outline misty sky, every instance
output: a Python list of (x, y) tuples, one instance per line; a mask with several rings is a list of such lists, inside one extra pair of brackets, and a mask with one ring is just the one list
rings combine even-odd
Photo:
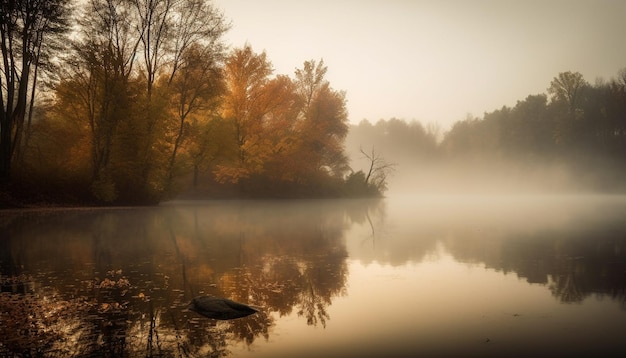
[(591, 84), (599, 77), (610, 80), (620, 68), (626, 67), (626, 46), (622, 45), (626, 31), (626, 1), (620, 0), (457, 0), (213, 0), (216, 5), (232, 23), (232, 28), (226, 35), (226, 42), (238, 48), (248, 42), (257, 53), (265, 50), (275, 69), (275, 74), (290, 74), (306, 60), (323, 58), (328, 68), (328, 78), (333, 88), (347, 91), (350, 122), (357, 123), (364, 118), (374, 121), (393, 117), (418, 120), (423, 123), (439, 122), (444, 130), (453, 122), (464, 119), (468, 113), (478, 116), (505, 105), (512, 106), (530, 94), (545, 93), (550, 82), (560, 71), (580, 71)]

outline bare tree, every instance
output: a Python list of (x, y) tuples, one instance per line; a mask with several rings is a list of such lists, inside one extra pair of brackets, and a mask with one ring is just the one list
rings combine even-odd
[(365, 152), (361, 147), (360, 151), (367, 160), (369, 160), (369, 168), (365, 176), (365, 184), (369, 187), (375, 188), (380, 194), (387, 190), (387, 177), (395, 170), (396, 164), (389, 162), (385, 159), (372, 147), (372, 149), (370, 153)]
[(226, 22), (222, 13), (205, 0), (188, 0), (182, 1), (177, 10), (177, 14), (171, 26), (171, 35), (172, 39), (171, 50), (172, 51), (170, 71), (170, 82), (172, 81), (183, 60), (182, 58), (187, 49), (195, 44), (200, 44), (212, 50), (212, 56), (218, 55), (222, 56), (225, 50), (224, 46), (221, 41), (221, 36), (230, 29), (230, 24)]

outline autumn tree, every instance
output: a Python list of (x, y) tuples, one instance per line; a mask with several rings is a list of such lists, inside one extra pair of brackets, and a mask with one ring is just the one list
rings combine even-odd
[(235, 162), (231, 165), (222, 166), (217, 175), (224, 181), (238, 182), (240, 178), (249, 177), (252, 172), (259, 172), (262, 168), (265, 152), (263, 145), (262, 131), (264, 115), (267, 111), (268, 105), (266, 101), (269, 97), (265, 95), (266, 87), (270, 80), (269, 76), (273, 73), (272, 66), (265, 53), (256, 54), (248, 44), (243, 48), (234, 50), (225, 62), (225, 71), (227, 91), (223, 101), (222, 115), (225, 119), (231, 122), (235, 130), (237, 150)]
[(72, 108), (83, 110), (81, 116), (88, 124), (91, 142), (93, 192), (98, 199), (107, 202), (144, 202), (160, 200), (177, 172), (173, 170), (185, 138), (190, 116), (207, 106), (207, 92), (211, 91), (214, 98), (217, 94), (223, 46), (219, 38), (227, 29), (222, 16), (208, 1), (200, 0), (91, 0), (85, 5), (74, 47), (74, 53), (67, 58), (67, 69), (62, 81), (73, 86), (59, 86), (59, 103), (64, 102), (66, 111)]
[(226, 158), (230, 158), (232, 153), (236, 152), (236, 143), (233, 139), (235, 135), (233, 126), (227, 121), (223, 119), (217, 114), (194, 116), (185, 135), (187, 139), (186, 150), (192, 172), (191, 183), (191, 190), (196, 191), (207, 188), (214, 180), (214, 173), (219, 165), (223, 164)]
[(222, 117), (233, 125), (237, 150), (230, 164), (223, 163), (215, 173), (221, 182), (239, 183), (243, 179), (270, 188), (286, 187), (299, 188), (325, 187), (332, 180), (340, 180), (347, 169), (347, 159), (343, 150), (343, 141), (347, 133), (347, 112), (345, 106), (345, 94), (332, 89), (324, 77), (327, 70), (323, 62), (307, 61), (302, 69), (297, 69), (293, 80), (285, 75), (272, 77), (272, 67), (264, 52), (256, 55), (248, 45), (241, 49), (236, 49), (226, 61), (225, 70), (227, 90), (222, 106)]
[(39, 103), (36, 108), (36, 119), (32, 124), (30, 141), (32, 145), (24, 154), (20, 170), (27, 173), (31, 192), (41, 194), (62, 202), (88, 202), (91, 196), (90, 185), (92, 181), (91, 162), (91, 143), (88, 125), (83, 116), (86, 112), (82, 107), (82, 102), (74, 96), (78, 93), (74, 91), (75, 82), (65, 81), (55, 86), (56, 97), (54, 101)]
[(277, 183), (295, 182), (299, 175), (297, 169), (302, 164), (300, 156), (303, 143), (303, 139), (298, 127), (299, 101), (294, 82), (287, 75), (279, 75), (267, 84), (264, 96), (269, 104), (263, 123), (263, 133), (266, 155), (264, 166), (264, 175), (270, 180)]
[(1, 0), (0, 5), (0, 51), (2, 55), (2, 61), (0, 65), (0, 180), (9, 180), (11, 176), (11, 166), (14, 155), (19, 147), (24, 131), (25, 117), (31, 118), (33, 110), (34, 92), (37, 85), (38, 73), (47, 58), (51, 56), (55, 50), (54, 41), (67, 32), (68, 24), (69, 8), (67, 0)]
[(208, 133), (212, 134), (222, 128), (221, 124), (209, 123), (216, 119), (215, 111), (221, 95), (225, 91), (223, 64), (225, 57), (225, 47), (221, 40), (222, 36), (230, 27), (220, 12), (207, 0), (188, 0), (175, 5), (175, 15), (170, 25), (168, 49), (170, 49), (168, 65), (169, 77), (168, 85), (174, 94), (177, 110), (173, 120), (178, 124), (174, 129), (175, 139), (172, 146), (167, 181), (168, 188), (176, 173), (174, 169), (179, 150), (186, 139), (189, 146), (187, 151), (194, 174), (194, 184), (197, 184), (198, 171), (201, 165), (200, 161), (209, 158), (215, 159), (216, 154), (222, 151), (222, 138), (209, 138)]
[(81, 101), (80, 107), (85, 110), (84, 116), (89, 126), (91, 145), (93, 188), (94, 194), (103, 201), (114, 201), (118, 195), (113, 175), (112, 162), (114, 143), (118, 129), (122, 120), (129, 118), (132, 101), (131, 79), (139, 39), (133, 36), (133, 31), (128, 20), (130, 9), (124, 0), (92, 0), (89, 4), (82, 24), (83, 32), (81, 37), (75, 45), (76, 60), (72, 63), (71, 71), (67, 80), (74, 83), (75, 100)]
[(348, 169), (348, 161), (344, 151), (343, 142), (348, 132), (345, 93), (333, 90), (325, 77), (327, 69), (322, 60), (318, 63), (313, 60), (304, 62), (303, 68), (296, 70), (295, 77), (296, 92), (298, 93), (300, 101), (299, 128), (304, 143), (302, 154), (308, 164), (315, 172), (328, 174), (333, 177), (341, 177)]
[[(201, 134), (204, 122), (214, 117), (213, 113), (219, 102), (219, 97), (223, 90), (223, 77), (221, 68), (219, 67), (221, 58), (213, 50), (210, 46), (195, 45), (190, 47), (185, 51), (178, 69), (170, 84), (170, 107), (172, 112), (173, 126), (173, 142), (168, 165), (167, 185), (169, 186), (175, 175), (175, 166), (178, 155), (185, 141), (191, 137), (191, 130)], [(200, 148), (207, 148), (201, 145), (197, 147), (196, 155), (202, 155)], [(196, 140), (201, 141), (206, 140), (206, 137), (196, 136)]]
[[(163, 113), (167, 111), (163, 106), (167, 101), (162, 98), (154, 98), (155, 83), (160, 77), (167, 78), (161, 84), (161, 95), (169, 96), (169, 87), (175, 80), (178, 71), (188, 65), (186, 57), (193, 46), (204, 46), (203, 55), (208, 59), (201, 59), (202, 63), (216, 62), (223, 55), (223, 46), (220, 38), (229, 28), (222, 15), (208, 0), (185, 0), (181, 1), (165, 0), (132, 0), (135, 16), (137, 20), (135, 24), (136, 34), (140, 40), (141, 63), (140, 67), (141, 75), (145, 80), (145, 91), (141, 122), (143, 126), (140, 132), (145, 133), (143, 144), (139, 146), (136, 154), (141, 170), (141, 176), (144, 180), (144, 186), (160, 182), (167, 188), (173, 176), (172, 168), (179, 149), (182, 138), (180, 134), (181, 126), (167, 126), (166, 122), (180, 120), (180, 113), (174, 115), (175, 118), (164, 118)], [(165, 144), (157, 142), (169, 134), (164, 133), (169, 127), (176, 132), (173, 146), (167, 149), (170, 153), (164, 163), (159, 163)], [(175, 91), (180, 92), (181, 81), (177, 82)]]

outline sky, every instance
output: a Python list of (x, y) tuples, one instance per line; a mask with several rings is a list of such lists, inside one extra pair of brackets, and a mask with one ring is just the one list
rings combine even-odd
[(592, 85), (600, 78), (608, 80), (616, 76), (620, 69), (626, 67), (626, 46), (622, 43), (626, 32), (626, 1), (620, 0), (318, 0), (213, 0), (214, 5), (221, 10), (232, 27), (223, 39), (233, 48), (250, 44), (255, 52), (265, 51), (277, 74), (291, 75), (307, 60), (323, 60), (328, 69), (327, 79), (335, 90), (345, 91), (350, 122), (396, 118), (418, 121), (425, 125), (435, 124), (445, 131), (455, 122), (465, 119), (469, 114), (479, 117), (503, 106), (512, 106), (529, 95), (545, 93), (553, 78), (565, 71), (580, 72)]

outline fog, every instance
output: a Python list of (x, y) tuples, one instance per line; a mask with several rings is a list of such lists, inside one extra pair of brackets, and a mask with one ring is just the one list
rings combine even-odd
[(449, 164), (431, 164), (412, 166), (408, 163), (399, 164), (389, 181), (389, 189), (387, 195), (392, 196), (407, 194), (471, 195), (476, 194), (492, 195), (529, 194), (543, 194), (587, 192), (585, 188), (567, 169), (557, 165), (551, 166), (521, 167), (513, 164), (491, 163), (483, 163), (478, 167), (463, 163)]
[[(549, 194), (613, 194), (625, 192), (626, 167), (617, 152), (590, 148), (588, 143), (578, 146), (573, 143), (566, 145), (555, 143), (551, 145), (513, 145), (505, 140), (502, 135), (484, 130), (486, 120), (472, 119), (460, 123), (449, 132), (439, 135), (436, 129), (424, 126), (420, 123), (392, 119), (381, 120), (374, 125), (366, 121), (352, 127), (346, 141), (346, 148), (353, 171), (368, 172), (372, 163), (366, 156), (373, 152), (383, 162), (391, 166), (386, 175), (387, 189), (386, 196), (399, 196), (409, 194), (438, 195), (498, 195)], [(477, 127), (468, 131), (467, 126)]]
[[(169, 202), (156, 207), (94, 208), (13, 210), (0, 217), (0, 311), (11, 313), (0, 316), (0, 356), (34, 352), (123, 356), (225, 356), (284, 357), (455, 356), (577, 355), (601, 350), (626, 352), (622, 335), (626, 326), (624, 275), (626, 249), (623, 196), (544, 194), (504, 195), (421, 193), (411, 195), (391, 190), (387, 199), (316, 200), (241, 200)], [(188, 300), (200, 293), (227, 297), (262, 308), (258, 314), (227, 322), (210, 321), (186, 309)]]

